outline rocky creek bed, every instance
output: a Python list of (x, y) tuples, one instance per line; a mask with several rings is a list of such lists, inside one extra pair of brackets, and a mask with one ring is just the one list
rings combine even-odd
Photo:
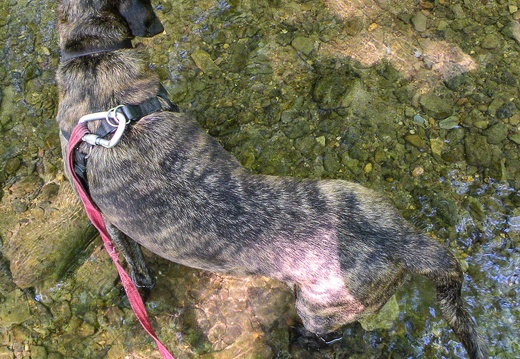
[[(307, 1), (251, 0), (159, 0), (154, 2), (166, 33), (145, 42), (150, 52), (151, 65), (159, 74), (172, 99), (253, 172), (315, 178), (338, 178), (354, 181), (386, 194), (408, 220), (450, 247), (463, 264), (468, 276), (463, 292), (489, 346), (492, 358), (520, 358), (519, 259), (520, 225), (520, 6), (516, 0), (423, 0), (311, 0)], [(158, 353), (136, 321), (121, 290), (115, 270), (64, 177), (55, 116), (58, 101), (54, 75), (59, 58), (56, 41), (54, 0), (5, 0), (0, 3), (0, 104), (0, 185), (0, 358), (159, 358)], [(326, 345), (304, 340), (297, 332), (292, 293), (285, 285), (265, 278), (224, 277), (176, 265), (146, 253), (157, 282), (146, 303), (159, 335), (178, 358), (462, 358), (465, 354), (438, 312), (428, 281), (416, 277), (398, 293), (380, 317), (344, 327), (342, 338)]]

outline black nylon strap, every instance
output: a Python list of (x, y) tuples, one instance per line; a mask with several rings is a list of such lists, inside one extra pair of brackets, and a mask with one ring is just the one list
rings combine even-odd
[(63, 62), (76, 58), (84, 56), (115, 51), (121, 49), (128, 49), (133, 48), (132, 43), (130, 39), (126, 39), (104, 47), (96, 47), (85, 50), (79, 50), (75, 51), (69, 50), (70, 51), (62, 50), (61, 55), (60, 61)]
[(153, 97), (148, 99), (141, 103), (137, 105), (123, 105), (120, 109), (129, 121), (134, 121), (146, 116), (147, 115), (156, 112), (162, 111), (163, 109), (161, 103), (157, 97)]
[[(179, 112), (179, 108), (169, 100), (167, 91), (161, 83), (157, 96), (148, 99), (136, 105), (121, 105), (118, 110), (122, 112), (129, 122), (137, 121), (144, 117), (156, 112), (166, 111)], [(109, 124), (106, 120), (102, 120), (100, 125), (95, 134), (100, 137), (104, 137), (115, 131), (115, 128)], [(167, 103), (167, 107), (163, 107), (159, 98), (159, 97)]]

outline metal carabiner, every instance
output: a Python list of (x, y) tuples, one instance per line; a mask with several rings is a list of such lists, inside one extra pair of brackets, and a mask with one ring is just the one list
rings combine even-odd
[[(82, 140), (92, 145), (100, 145), (106, 148), (111, 148), (115, 146), (120, 140), (126, 128), (127, 120), (124, 114), (116, 111), (122, 106), (118, 106), (105, 112), (99, 112), (86, 115), (81, 117), (79, 123), (92, 121), (97, 120), (101, 120), (105, 119), (110, 126), (116, 127), (116, 130), (110, 140), (105, 139), (95, 134), (87, 134), (83, 136)], [(115, 120), (116, 124), (115, 124), (110, 120)]]

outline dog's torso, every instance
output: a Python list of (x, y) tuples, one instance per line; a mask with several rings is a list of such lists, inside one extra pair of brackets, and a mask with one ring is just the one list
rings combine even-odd
[[(338, 236), (344, 237), (342, 230), (352, 232), (350, 245), (357, 246), (358, 237), (353, 231), (365, 231), (364, 240), (369, 240), (373, 220), (379, 214), (366, 211), (364, 224), (359, 216), (364, 209), (363, 204), (367, 199), (359, 199), (360, 190), (367, 196), (372, 192), (357, 185), (341, 181), (318, 181), (258, 175), (252, 175), (192, 120), (184, 115), (167, 112), (151, 115), (141, 120), (130, 129), (120, 143), (112, 149), (94, 148), (90, 156), (88, 170), (89, 187), (93, 198), (109, 221), (144, 246), (158, 254), (173, 261), (208, 270), (234, 274), (263, 274), (287, 281), (304, 279), (297, 278), (297, 268), (305, 263), (315, 263), (316, 271), (330, 271), (329, 264), (339, 261)], [(355, 214), (351, 223), (341, 223), (349, 213)], [(322, 264), (308, 259), (319, 254)], [(291, 269), (286, 262), (288, 257), (294, 258)]]

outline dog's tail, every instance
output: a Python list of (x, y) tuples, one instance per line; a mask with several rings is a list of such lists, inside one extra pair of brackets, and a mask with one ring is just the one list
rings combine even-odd
[(477, 330), (477, 326), (466, 308), (461, 296), (461, 291), (463, 280), (463, 273), (459, 263), (452, 253), (431, 238), (421, 235), (417, 235), (414, 241), (409, 247), (405, 249), (405, 266), (410, 272), (426, 276), (435, 284), (436, 288), (438, 303), (443, 316), (463, 345), (471, 359), (483, 359), (487, 358), (487, 351)]

